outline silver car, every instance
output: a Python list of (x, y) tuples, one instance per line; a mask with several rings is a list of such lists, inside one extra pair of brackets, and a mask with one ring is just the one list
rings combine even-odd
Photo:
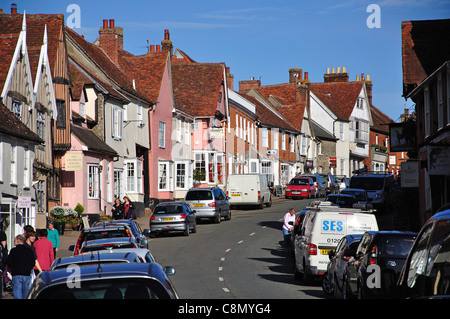
[(151, 234), (157, 235), (162, 232), (175, 231), (182, 231), (187, 237), (191, 232), (196, 233), (196, 220), (195, 211), (192, 211), (190, 207), (183, 202), (165, 202), (157, 205), (154, 210), (150, 219), (150, 228)]
[(207, 218), (212, 219), (216, 223), (220, 223), (223, 216), (225, 220), (231, 219), (231, 213), (230, 204), (228, 198), (220, 188), (212, 187), (210, 188), (193, 188), (188, 191), (185, 197), (185, 203), (193, 210), (195, 210), (197, 219), (203, 218)]

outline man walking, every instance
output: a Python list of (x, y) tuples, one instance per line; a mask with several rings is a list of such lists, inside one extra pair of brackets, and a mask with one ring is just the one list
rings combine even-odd
[(8, 258), (7, 263), (8, 269), (11, 273), (12, 277), (13, 289), (13, 295), (15, 299), (26, 299), (31, 283), (31, 272), (35, 264), (35, 260), (33, 251), (24, 245), (26, 238), (22, 235), (17, 235), (15, 238), (15, 247), (11, 249)]

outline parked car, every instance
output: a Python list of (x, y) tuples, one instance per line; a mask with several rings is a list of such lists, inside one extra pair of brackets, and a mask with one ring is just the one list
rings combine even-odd
[(336, 180), (334, 176), (330, 173), (326, 174), (319, 174), (325, 182), (326, 184), (326, 195), (331, 194), (335, 194), (339, 192), (339, 184)]
[(229, 201), (230, 205), (249, 206), (258, 206), (261, 210), (265, 204), (269, 208), (272, 204), (271, 193), (268, 184), (267, 175), (263, 174), (229, 174), (227, 181), (227, 196), (229, 196)]
[[(394, 231), (369, 231), (364, 233), (356, 252), (352, 259), (347, 264), (344, 274), (342, 294), (345, 299), (350, 298), (355, 296), (359, 299), (372, 298), (394, 298), (399, 296), (399, 292), (397, 282), (400, 273), (416, 237), (418, 233)], [(373, 265), (379, 266), (379, 272), (373, 275)], [(376, 275), (380, 275), (377, 278), (371, 277)], [(374, 285), (377, 280), (379, 285)]]
[(381, 212), (386, 211), (390, 206), (394, 205), (395, 198), (395, 194), (399, 189), (397, 183), (396, 183), (392, 174), (368, 173), (367, 174), (357, 175), (352, 177), (350, 181), (350, 188), (366, 189), (369, 203), (373, 205), (374, 208)]
[(294, 257), (295, 251), (295, 245), (294, 247), (295, 241), (295, 237), (300, 231), (303, 225), (303, 223), (306, 213), (309, 209), (307, 208), (299, 212), (296, 216), (296, 217), (293, 229), (291, 233), (291, 237), (290, 244), (291, 242), (291, 247), (289, 247), (289, 251), (290, 256)]
[(216, 223), (220, 223), (223, 216), (225, 220), (231, 219), (231, 212), (229, 200), (225, 194), (220, 188), (213, 187), (211, 188), (190, 188), (186, 194), (184, 202), (188, 205), (191, 209), (196, 211), (196, 216), (197, 220), (203, 218), (208, 218), (212, 220)]
[(352, 208), (354, 204), (358, 203), (358, 199), (354, 195), (348, 194), (329, 194), (325, 199), (325, 201), (330, 201), (333, 205), (344, 208)]
[(119, 238), (108, 238), (92, 240), (88, 241), (84, 241), (79, 250), (79, 253), (84, 253), (93, 251), (104, 250), (109, 250), (123, 248), (139, 248), (133, 237), (121, 237)]
[(316, 188), (313, 180), (309, 177), (295, 177), (290, 180), (289, 185), (286, 185), (285, 192), (285, 198), (310, 198), (316, 196)]
[(100, 251), (97, 252), (102, 254), (117, 253), (127, 253), (131, 252), (136, 254), (141, 261), (141, 262), (145, 263), (156, 262), (155, 258), (154, 257), (148, 249), (142, 248), (117, 248), (119, 249), (115, 249)]
[(339, 186), (340, 191), (341, 190), (346, 188), (349, 187), (350, 183), (350, 178), (344, 175), (336, 175), (335, 178)]
[(336, 251), (329, 251), (329, 257), (330, 261), (329, 261), (327, 266), (327, 270), (323, 278), (322, 286), (325, 293), (329, 295), (334, 295), (335, 298), (342, 298), (342, 291), (343, 277), (346, 265), (350, 258), (355, 255), (357, 249), (361, 238), (363, 234), (348, 234), (341, 239), (336, 247)]
[(306, 213), (301, 230), (295, 237), (295, 278), (302, 279), (306, 283), (310, 283), (314, 278), (322, 275), (326, 272), (329, 259), (328, 255), (329, 251), (335, 250), (338, 243), (343, 236), (348, 234), (363, 233), (368, 230), (378, 230), (378, 226), (376, 218), (373, 214), (359, 209), (349, 208), (341, 208), (333, 206), (319, 206), (311, 207)]
[(139, 246), (139, 247), (144, 248), (148, 248), (148, 238), (150, 235), (150, 229), (146, 229), (142, 230), (142, 229), (137, 221), (132, 219), (124, 219), (120, 220), (117, 220), (105, 222), (94, 222), (93, 227), (103, 226), (120, 225), (124, 225), (128, 226), (132, 234)]
[(138, 263), (104, 264), (99, 264), (78, 268), (76, 275), (76, 281), (74, 282), (74, 273), (65, 269), (41, 272), (34, 281), (28, 295), (27, 299), (48, 299), (52, 300), (57, 299), (179, 299), (177, 292), (167, 276), (167, 272), (173, 273), (175, 270), (163, 269), (158, 263)]
[(401, 272), (398, 282), (401, 298), (450, 298), (450, 212), (450, 207), (445, 207), (428, 219), (422, 227), (408, 256)]
[(326, 195), (326, 184), (322, 177), (318, 174), (302, 174), (304, 175), (296, 176), (297, 177), (309, 177), (313, 179), (316, 189), (316, 197), (325, 197)]
[(341, 189), (340, 194), (347, 194), (354, 195), (357, 199), (359, 203), (364, 204), (368, 203), (368, 198), (367, 191), (363, 189), (347, 188), (346, 188), (342, 190)]
[(125, 263), (136, 262), (140, 264), (141, 260), (138, 255), (134, 252), (113, 252), (105, 254), (102, 254), (90, 252), (88, 253), (83, 253), (76, 256), (62, 257), (55, 259), (51, 266), (50, 270), (62, 269), (66, 269), (69, 265), (86, 266), (94, 264)]
[(82, 245), (85, 241), (89, 241), (98, 239), (111, 238), (118, 238), (127, 237), (125, 238), (133, 237), (132, 233), (129, 227), (125, 225), (103, 225), (89, 228), (84, 228), (80, 233), (75, 245), (69, 246), (69, 250), (74, 252), (73, 255), (77, 255)]
[(154, 209), (151, 217), (149, 223), (151, 234), (158, 236), (161, 232), (182, 231), (187, 236), (191, 233), (189, 232), (195, 233), (197, 227), (195, 210), (193, 211), (185, 202), (164, 202), (157, 205)]

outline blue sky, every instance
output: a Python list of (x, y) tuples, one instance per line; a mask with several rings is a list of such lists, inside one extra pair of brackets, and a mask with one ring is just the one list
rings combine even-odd
[[(288, 68), (299, 67), (309, 74), (311, 82), (322, 82), (327, 67), (346, 67), (351, 81), (363, 73), (370, 76), (373, 83), (373, 103), (396, 122), (405, 108), (411, 108), (413, 104), (402, 97), (401, 21), (411, 20), (450, 19), (450, 0), (318, 0), (314, 1), (296, 0), (232, 0), (154, 1), (131, 0), (123, 1), (51, 0), (45, 1), (27, 0), (7, 1), (1, 0), (0, 9), (9, 14), (12, 1), (17, 4), (19, 13), (63, 13), (66, 17), (66, 24), (73, 11), (68, 10), (70, 4), (76, 4), (80, 9), (80, 28), (73, 29), (91, 42), (95, 41), (103, 19), (115, 19), (115, 25), (124, 27), (124, 49), (137, 55), (146, 53), (147, 39), (150, 44), (159, 44), (163, 38), (165, 29), (169, 29), (174, 48), (181, 49), (198, 62), (225, 62), (230, 68), (235, 80), (234, 85), (238, 91), (238, 81), (247, 80), (251, 77), (261, 79), (262, 85), (267, 85), (288, 82)], [(371, 3), (379, 6), (380, 28), (369, 28), (367, 23), (374, 11), (366, 9)]]

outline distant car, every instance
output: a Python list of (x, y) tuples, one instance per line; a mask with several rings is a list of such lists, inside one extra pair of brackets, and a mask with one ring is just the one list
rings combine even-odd
[(120, 225), (114, 224), (116, 225), (102, 225), (95, 227), (88, 228), (84, 228), (80, 233), (76, 243), (77, 244), (69, 246), (69, 250), (75, 252), (72, 254), (76, 255), (79, 254), (81, 246), (85, 241), (89, 241), (98, 239), (111, 238), (120, 238), (127, 237), (125, 238), (133, 237), (132, 233), (130, 229), (127, 225)]
[(197, 225), (195, 211), (191, 210), (191, 208), (183, 202), (165, 202), (157, 205), (154, 209), (149, 223), (151, 234), (158, 235), (162, 232), (177, 231), (182, 231), (187, 237), (191, 232), (195, 233)]
[(339, 184), (336, 180), (334, 176), (330, 173), (326, 174), (319, 174), (325, 182), (326, 184), (326, 195), (331, 194), (335, 194), (339, 192)]
[(303, 174), (295, 177), (309, 177), (313, 179), (316, 189), (316, 197), (325, 197), (326, 195), (326, 183), (323, 179), (319, 174)]
[[(358, 299), (375, 298), (395, 298), (399, 296), (399, 290), (397, 284), (397, 280), (412, 246), (417, 236), (417, 233), (394, 231), (369, 231), (364, 233), (356, 252), (355, 256), (347, 264), (344, 274), (342, 295), (346, 299), (356, 296)], [(368, 277), (374, 273), (373, 265), (379, 266), (379, 287), (371, 284), (375, 280)], [(368, 284), (370, 279), (371, 285)]]
[(51, 266), (50, 270), (64, 269), (71, 265), (84, 266), (101, 263), (103, 264), (116, 263), (125, 263), (136, 262), (140, 263), (141, 261), (138, 255), (134, 252), (118, 252), (103, 254), (88, 252), (90, 253), (85, 253), (74, 256), (66, 257), (62, 257), (55, 259)]
[(104, 264), (100, 263), (94, 265), (78, 268), (76, 274), (76, 281), (74, 281), (74, 272), (66, 269), (62, 269), (50, 271), (45, 271), (39, 274), (32, 284), (27, 299), (48, 299), (52, 300), (57, 299), (180, 299), (176, 291), (163, 268), (158, 263), (138, 263)]
[(443, 207), (444, 208), (428, 219), (420, 231), (410, 252), (404, 265), (397, 284), (400, 289), (400, 297), (405, 298), (450, 299), (450, 275), (449, 271), (450, 259), (450, 207)]
[(148, 248), (148, 238), (150, 235), (150, 231), (151, 230), (147, 229), (142, 230), (142, 229), (137, 221), (132, 219), (124, 219), (120, 220), (116, 220), (105, 222), (97, 222), (93, 224), (93, 227), (105, 226), (120, 225), (124, 225), (128, 226), (137, 243), (138, 243), (139, 247), (144, 248)]
[(122, 237), (120, 238), (108, 238), (92, 240), (83, 242), (79, 250), (79, 253), (84, 253), (94, 251), (103, 250), (107, 250), (125, 248), (139, 248), (133, 237)]
[(347, 194), (329, 194), (325, 199), (325, 201), (328, 201), (332, 203), (337, 206), (345, 208), (352, 208), (354, 204), (358, 203), (358, 199), (353, 195)]
[(285, 198), (310, 198), (316, 196), (316, 188), (313, 180), (309, 177), (296, 177), (291, 179), (288, 185), (286, 185), (285, 192)]
[(344, 188), (346, 189), (341, 190), (340, 194), (345, 194), (354, 195), (357, 199), (359, 203), (364, 204), (368, 203), (368, 198), (367, 191), (363, 189), (348, 188)]
[(231, 212), (229, 200), (225, 194), (220, 188), (216, 187), (212, 187), (208, 188), (190, 188), (186, 194), (184, 202), (188, 205), (191, 209), (196, 211), (196, 219), (206, 218), (210, 219), (216, 223), (220, 223), (223, 216), (225, 220), (231, 220)]
[(323, 282), (322, 286), (325, 293), (329, 295), (334, 294), (334, 298), (342, 298), (342, 291), (343, 277), (346, 265), (350, 258), (355, 255), (357, 249), (361, 238), (363, 234), (348, 234), (341, 239), (338, 244), (335, 251), (330, 251), (329, 254), (330, 261), (328, 263), (327, 267), (327, 271), (323, 277)]
[(335, 178), (339, 186), (339, 188), (341, 191), (346, 188), (349, 187), (350, 183), (350, 178), (344, 175), (336, 175)]

